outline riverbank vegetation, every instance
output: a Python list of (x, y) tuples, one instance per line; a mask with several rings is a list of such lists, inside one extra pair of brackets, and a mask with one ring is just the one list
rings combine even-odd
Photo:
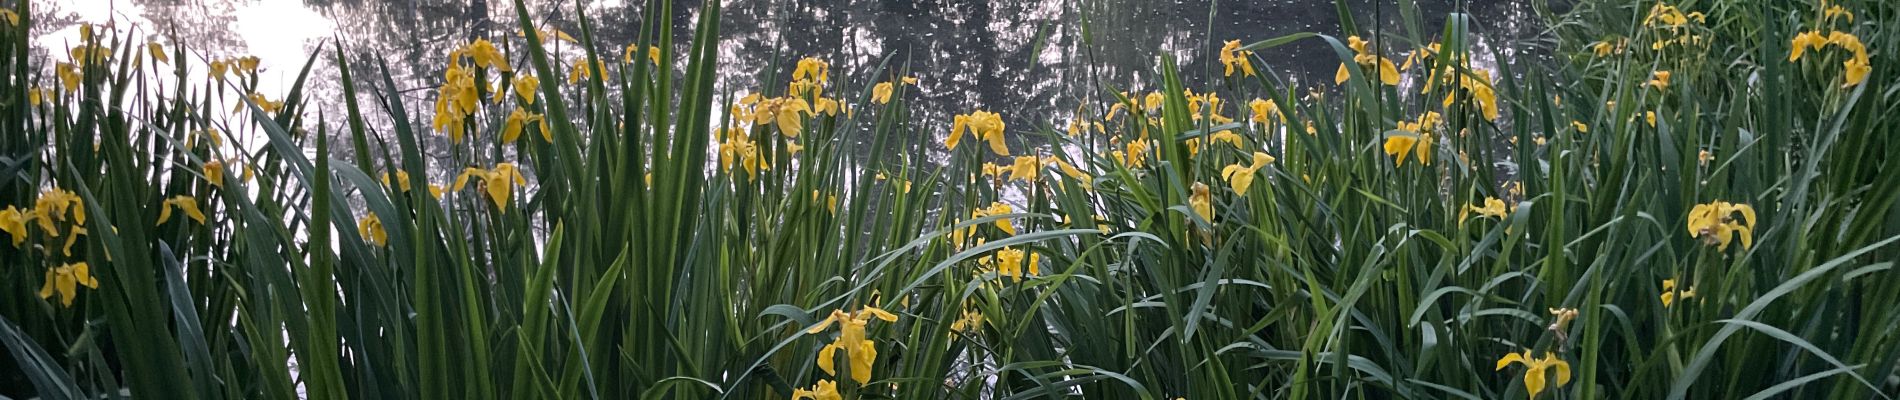
[[(1553, 57), (1533, 64), (1499, 63), (1515, 43), (1476, 44), (1484, 25), (1464, 14), (1425, 16), (1401, 0), (1396, 23), (1361, 22), (1340, 2), (1343, 30), (1207, 43), (1208, 84), (1189, 88), (1177, 54), (1159, 53), (1145, 83), (1067, 82), (1095, 89), (1065, 115), (1011, 115), (1009, 110), (973, 108), (944, 121), (912, 118), (918, 82), (937, 78), (893, 58), (859, 71), (792, 54), (762, 69), (759, 87), (715, 91), (720, 30), (720, 2), (706, 2), (686, 35), (651, 17), (634, 43), (597, 42), (583, 10), (532, 10), (516, 1), (512, 28), (480, 35), (444, 56), (425, 103), (406, 102), (384, 66), (344, 63), (348, 42), (320, 48), (301, 70), (336, 69), (347, 104), (334, 110), (312, 106), (299, 83), (283, 93), (258, 92), (255, 58), (207, 56), (130, 27), (87, 27), (76, 46), (33, 58), (26, 33), (36, 16), (22, 4), (0, 17), (0, 105), (0, 277), (0, 379), (6, 395), (45, 398), (377, 398), (1100, 399), (1377, 398), (1893, 398), (1900, 390), (1899, 272), (1900, 186), (1893, 49), (1900, 44), (1900, 5), (1881, 1), (1587, 0), (1548, 18), (1548, 31), (1529, 43)], [(1278, 45), (1323, 41), (1341, 60), (1333, 80), (1295, 84), (1268, 69)], [(582, 24), (571, 32), (544, 25), (544, 14), (571, 12)], [(674, 15), (671, 1), (648, 0), (648, 16)]]

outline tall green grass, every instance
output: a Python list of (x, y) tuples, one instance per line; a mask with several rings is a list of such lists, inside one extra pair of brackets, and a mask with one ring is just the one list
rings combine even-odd
[[(1397, 21), (1359, 24), (1344, 1), (1337, 4), (1344, 30), (1208, 44), (1206, 57), (1229, 51), (1263, 73), (1183, 77), (1177, 55), (1161, 54), (1142, 88), (1070, 81), (1093, 92), (1074, 115), (989, 115), (971, 110), (961, 122), (914, 119), (909, 103), (923, 99), (902, 77), (934, 78), (890, 58), (860, 71), (789, 59), (765, 68), (760, 86), (736, 93), (715, 90), (720, 2), (705, 3), (690, 35), (672, 33), (670, 0), (647, 0), (635, 49), (658, 49), (658, 64), (594, 38), (585, 8), (534, 11), (515, 1), (519, 31), (491, 38), (508, 69), (455, 57), (471, 81), (446, 83), (429, 101), (469, 89), (476, 98), (454, 141), (434, 123), (445, 111), (405, 102), (386, 65), (349, 65), (350, 43), (334, 43), (311, 54), (288, 93), (261, 93), (240, 61), (216, 79), (183, 60), (213, 60), (175, 43), (149, 48), (137, 28), (101, 29), (84, 43), (111, 55), (81, 59), (54, 48), (46, 66), (29, 54), (27, 1), (1, 34), (0, 206), (23, 212), (0, 215), (0, 395), (45, 398), (788, 398), (814, 390), (816, 398), (1520, 398), (1695, 398), (1891, 398), (1900, 392), (1900, 286), (1893, 268), (1900, 236), (1896, 71), (1889, 66), (1900, 5), (1876, 1), (1580, 1), (1561, 15), (1538, 7), (1549, 31), (1528, 42), (1474, 46), (1486, 31), (1468, 15), (1426, 16), (1402, 0)], [(1296, 86), (1268, 72), (1273, 47), (1319, 41), (1338, 53), (1346, 80)], [(1800, 32), (1851, 32), (1874, 61), (1863, 82), (1844, 86), (1849, 45), (1837, 40), (1790, 62)], [(301, 85), (317, 69), (335, 69), (345, 96), (341, 110), (311, 107)], [(572, 12), (579, 32), (536, 31), (545, 15)], [(1505, 48), (1555, 55), (1550, 62), (1511, 64)], [(506, 140), (515, 107), (548, 123), (524, 122), (518, 140)], [(1069, 27), (1086, 32), (1099, 5), (1085, 4)], [(600, 60), (604, 68), (568, 79), (584, 60)], [(1382, 83), (1382, 57), (1404, 84)], [(1702, 213), (1718, 201), (1751, 209)]]

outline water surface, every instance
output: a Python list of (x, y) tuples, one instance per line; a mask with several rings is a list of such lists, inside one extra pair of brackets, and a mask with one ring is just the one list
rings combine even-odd
[[(856, 87), (888, 78), (863, 76), (886, 58), (920, 78), (912, 129), (941, 134), (950, 115), (980, 108), (1002, 113), (1013, 127), (1053, 126), (1105, 84), (1124, 89), (1147, 90), (1158, 55), (1176, 56), (1191, 87), (1203, 84), (1219, 69), (1212, 52), (1225, 40), (1256, 41), (1299, 32), (1340, 33), (1338, 11), (1331, 0), (1207, 1), (1088, 0), (1084, 1), (726, 0), (723, 6), (717, 87), (722, 93), (758, 92), (765, 67), (806, 56), (828, 60), (847, 85)], [(77, 2), (34, 0), (42, 20), (34, 33), (40, 49), (64, 49), (77, 40), (76, 23), (115, 20), (118, 27), (136, 26), (155, 41), (186, 44), (200, 65), (209, 58), (255, 55), (264, 60), (259, 92), (281, 97), (312, 50), (341, 45), (354, 70), (368, 72), (385, 60), (409, 110), (428, 110), (448, 50), (474, 38), (512, 36), (517, 32), (512, 1), (468, 0), (365, 1), (361, 0), (242, 1), (85, 0)], [(1428, 38), (1438, 32), (1446, 13), (1463, 10), (1475, 15), (1487, 37), (1524, 38), (1533, 36), (1533, 10), (1527, 1), (1419, 1)], [(1339, 60), (1328, 46), (1315, 38), (1259, 53), (1266, 69), (1297, 82), (1327, 82)], [(618, 60), (621, 48), (635, 41), (643, 4), (636, 0), (593, 0), (584, 9), (594, 24), (595, 50)], [(306, 89), (312, 102), (333, 122), (342, 111), (341, 88), (328, 55), (318, 64)], [(1396, 36), (1402, 27), (1396, 2), (1349, 1), (1361, 29), (1381, 28)], [(580, 36), (579, 18), (571, 1), (528, 0), (540, 23)], [(684, 0), (674, 2), (675, 53), (683, 53), (702, 1)], [(564, 59), (580, 53), (581, 46), (558, 45)], [(1484, 43), (1517, 53), (1519, 45)]]

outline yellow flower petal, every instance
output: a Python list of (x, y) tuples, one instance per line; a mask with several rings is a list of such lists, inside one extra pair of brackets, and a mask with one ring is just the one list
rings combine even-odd
[(1395, 156), (1395, 165), (1403, 165), (1405, 160), (1417, 143), (1419, 138), (1415, 136), (1403, 135), (1392, 135), (1387, 138), (1382, 148), (1386, 154)]
[(835, 355), (837, 350), (841, 348), (838, 344), (834, 343), (824, 346), (820, 351), (816, 361), (819, 368), (829, 375), (836, 376), (835, 361)]

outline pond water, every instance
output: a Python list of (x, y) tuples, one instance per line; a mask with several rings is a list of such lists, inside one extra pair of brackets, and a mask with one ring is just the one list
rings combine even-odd
[[(1177, 56), (1191, 87), (1219, 71), (1213, 52), (1226, 40), (1256, 41), (1299, 32), (1339, 34), (1339, 18), (1332, 0), (1211, 1), (1207, 0), (956, 1), (910, 0), (725, 0), (717, 88), (725, 94), (759, 90), (760, 72), (769, 64), (809, 56), (827, 60), (856, 87), (871, 79), (863, 75), (887, 57), (922, 79), (912, 103), (920, 123), (947, 122), (914, 128), (933, 133), (947, 129), (948, 115), (979, 108), (1003, 113), (1012, 127), (1050, 125), (1081, 103), (1082, 96), (1106, 83), (1122, 88), (1148, 89), (1157, 53)], [(308, 55), (321, 44), (327, 50), (341, 43), (355, 71), (373, 71), (376, 58), (385, 59), (409, 109), (427, 109), (448, 50), (474, 37), (515, 35), (512, 0), (426, 0), (398, 1), (338, 0), (200, 1), (144, 0), (32, 0), (41, 21), (34, 33), (39, 50), (59, 55), (77, 39), (77, 23), (113, 21), (120, 30), (133, 26), (157, 41), (186, 44), (201, 71), (203, 60), (253, 54), (263, 60), (259, 92), (282, 97)], [(1464, 10), (1475, 16), (1486, 37), (1523, 38), (1535, 36), (1535, 13), (1529, 1), (1466, 1), (1418, 0), (1427, 32), (1437, 32), (1446, 13)], [(1322, 41), (1311, 39), (1259, 53), (1269, 70), (1302, 82), (1328, 82), (1339, 60)], [(643, 4), (637, 0), (585, 0), (586, 13), (594, 21), (597, 50), (618, 58), (622, 47), (634, 41)], [(335, 69), (328, 54), (318, 64), (306, 89), (314, 103), (334, 121), (341, 112), (342, 98)], [(1396, 2), (1349, 1), (1362, 30), (1376, 25), (1398, 33), (1400, 14)], [(572, 1), (529, 0), (540, 22), (580, 36)], [(702, 1), (676, 1), (672, 22), (683, 52)], [(556, 50), (578, 55), (579, 47), (561, 46)], [(1506, 46), (1508, 57), (1518, 57), (1517, 46)]]

